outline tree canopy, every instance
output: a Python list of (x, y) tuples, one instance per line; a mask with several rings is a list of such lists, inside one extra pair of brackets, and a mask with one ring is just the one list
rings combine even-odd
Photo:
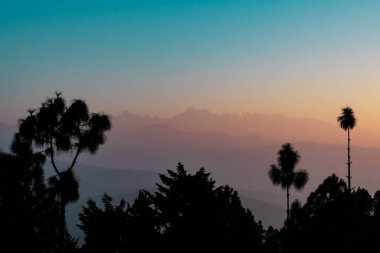
[(298, 152), (294, 149), (290, 143), (287, 143), (282, 145), (281, 149), (278, 151), (277, 164), (272, 164), (270, 169), (268, 173), (270, 179), (274, 185), (281, 185), (282, 189), (286, 189), (287, 205), (287, 216), (286, 223), (289, 219), (289, 199), (290, 195), (289, 191), (292, 186), (297, 190), (301, 190), (306, 184), (308, 180), (308, 173), (304, 170), (295, 171), (295, 169), (300, 160), (300, 156)]
[[(75, 176), (73, 169), (80, 153), (87, 152), (94, 154), (105, 141), (105, 132), (110, 130), (111, 126), (110, 116), (102, 113), (90, 113), (87, 105), (85, 101), (77, 99), (73, 100), (69, 106), (59, 92), (56, 92), (55, 97), (47, 98), (38, 109), (28, 109), (29, 115), (24, 119), (21, 118), (18, 131), (15, 135), (14, 142), (12, 145), (13, 152), (23, 153), (32, 152), (45, 156), (49, 158), (55, 172), (55, 176), (49, 178), (50, 191), (55, 195), (59, 215), (60, 227), (61, 248), (64, 249), (66, 229), (65, 214), (65, 208), (68, 203), (74, 202), (79, 199), (79, 184)], [(73, 154), (72, 160), (67, 168), (59, 168), (56, 162), (56, 156), (61, 153), (66, 153)]]
[[(251, 212), (243, 207), (236, 191), (228, 186), (215, 187), (215, 183), (202, 168), (194, 174), (190, 174), (185, 170), (183, 165), (179, 163), (176, 171), (168, 170), (167, 175), (161, 173), (160, 178), (161, 182), (157, 184), (158, 190), (154, 193), (141, 191), (133, 205), (125, 207), (123, 202), (114, 208), (109, 202), (109, 197), (103, 199), (104, 209), (100, 211), (91, 199), (81, 214), (81, 222), (79, 226), (86, 234), (86, 247), (107, 247), (111, 248), (115, 245), (121, 245), (118, 249), (122, 253), (130, 245), (134, 245), (134, 252), (151, 252), (152, 248), (142, 242), (147, 241), (155, 242), (155, 251), (168, 252), (239, 252), (245, 250), (256, 251), (262, 248), (262, 227), (260, 223), (256, 222)], [(96, 232), (104, 234), (104, 239), (113, 234), (106, 231), (110, 229), (97, 229), (95, 223), (89, 221), (99, 213), (108, 221), (103, 224), (127, 224), (124, 230), (118, 230), (119, 226), (115, 226), (115, 231), (120, 231), (110, 240), (96, 240), (90, 236)], [(111, 222), (112, 217), (119, 217), (119, 222)], [(107, 246), (103, 245), (114, 240), (119, 241)], [(103, 218), (97, 221), (102, 222)]]

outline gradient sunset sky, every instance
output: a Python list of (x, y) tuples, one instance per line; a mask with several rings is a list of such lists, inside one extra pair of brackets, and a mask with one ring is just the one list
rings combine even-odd
[(81, 98), (88, 102), (92, 111), (102, 111), (115, 115), (125, 110), (141, 114), (172, 116), (191, 106), (208, 109), (217, 113), (242, 111), (268, 113), (279, 113), (293, 117), (306, 117), (335, 122), (341, 107), (349, 105), (354, 108), (361, 127), (380, 129), (380, 1), (270, 1), (236, 0), (232, 1), (146, 0), (127, 1), (63, 0), (0, 0), (0, 122), (12, 124), (26, 115), (26, 109), (36, 107), (48, 96), (54, 95), (54, 91), (61, 91), (66, 99)]

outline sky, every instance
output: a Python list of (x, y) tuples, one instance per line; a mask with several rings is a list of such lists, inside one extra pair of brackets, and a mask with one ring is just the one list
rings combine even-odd
[(38, 107), (45, 98), (53, 96), (55, 91), (60, 91), (67, 100), (79, 98), (86, 100), (92, 111), (101, 111), (114, 115), (127, 111), (146, 115), (173, 116), (191, 106), (208, 109), (216, 113), (244, 111), (266, 113), (278, 113), (291, 117), (307, 117), (335, 123), (341, 107), (349, 105), (354, 109), (358, 119), (358, 126), (380, 130), (380, 5), (380, 1), (322, 0), (317, 1), (243, 0), (226, 1), (222, 0), (135, 0), (103, 0), (0, 0), (0, 123), (15, 124), (19, 118), (26, 117), (26, 109)]

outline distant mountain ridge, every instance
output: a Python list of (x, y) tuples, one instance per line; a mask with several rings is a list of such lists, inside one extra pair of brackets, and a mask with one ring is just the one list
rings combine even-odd
[[(78, 159), (80, 163), (124, 170), (146, 170), (161, 172), (174, 167), (178, 162), (182, 162), (190, 168), (197, 169), (203, 166), (211, 172), (220, 183), (229, 184), (236, 188), (244, 188), (250, 190), (265, 190), (274, 189), (268, 178), (267, 171), (270, 165), (276, 162), (276, 154), (283, 142), (291, 142), (301, 156), (300, 167), (310, 172), (310, 181), (300, 196), (305, 196), (309, 191), (314, 189), (324, 178), (334, 173), (343, 178), (346, 176), (346, 133), (336, 125), (327, 123), (327, 131), (323, 127), (319, 132), (328, 131), (329, 127), (340, 133), (335, 136), (341, 145), (333, 144), (326, 144), (321, 141), (315, 142), (305, 141), (294, 132), (300, 129), (301, 125), (294, 128), (289, 127), (303, 120), (295, 121), (280, 115), (264, 115), (248, 113), (232, 114), (217, 114), (194, 108), (190, 108), (184, 112), (172, 118), (162, 118), (136, 115), (129, 113), (124, 113), (113, 119), (113, 129), (107, 135), (107, 141), (94, 156), (83, 153)], [(362, 186), (373, 192), (379, 188), (380, 170), (376, 167), (380, 162), (380, 149), (357, 147), (356, 138), (359, 134), (355, 128), (352, 135), (352, 163), (353, 182), (354, 186)], [(239, 136), (229, 133), (223, 122), (227, 125), (249, 129), (252, 127), (250, 135)], [(265, 125), (265, 122), (271, 122), (272, 127), (268, 126), (266, 131), (273, 132), (273, 138), (269, 139), (260, 134), (261, 129), (257, 125)], [(8, 136), (9, 143), (0, 148), (9, 147), (13, 133), (9, 127), (0, 128), (0, 132), (4, 129), (9, 132), (0, 136)], [(289, 139), (276, 139), (283, 128), (293, 130), (288, 133)], [(309, 130), (313, 132), (316, 126)], [(305, 120), (310, 123), (315, 121)], [(207, 129), (201, 128), (207, 125)]]
[[(263, 139), (267, 139), (269, 144), (275, 141), (280, 142), (287, 142), (302, 141), (323, 143), (330, 144), (343, 144), (345, 135), (338, 125), (328, 122), (307, 118), (286, 117), (279, 114), (266, 114), (242, 112), (238, 113), (233, 113), (217, 114), (205, 109), (198, 109), (192, 106), (183, 112), (173, 117), (167, 118), (160, 117), (142, 116), (127, 112), (122, 113), (113, 118), (114, 132), (125, 132), (134, 129), (147, 127), (157, 125), (162, 125), (182, 131), (187, 132), (205, 132), (222, 133), (236, 137), (244, 137), (254, 135)], [(352, 135), (361, 137), (354, 140), (355, 144), (362, 146), (379, 146), (380, 138), (374, 131), (358, 127)]]
[[(107, 141), (99, 150), (96, 155), (81, 154), (78, 162), (91, 165), (127, 170), (146, 170), (161, 172), (174, 167), (178, 162), (182, 162), (190, 168), (197, 169), (203, 166), (212, 172), (217, 180), (221, 183), (230, 185), (236, 188), (245, 188), (251, 190), (267, 190), (274, 189), (281, 193), (281, 189), (273, 188), (267, 176), (269, 165), (276, 162), (276, 154), (283, 142), (291, 142), (301, 155), (300, 167), (310, 171), (310, 181), (303, 192), (302, 197), (315, 187), (326, 177), (334, 173), (343, 178), (346, 174), (346, 134), (338, 125), (306, 119), (293, 119), (278, 115), (269, 115), (250, 113), (224, 114), (216, 114), (206, 110), (200, 110), (192, 107), (172, 118), (164, 118), (145, 116), (141, 116), (126, 112), (113, 118), (113, 128), (107, 135)], [(352, 134), (353, 184), (357, 186), (361, 185), (372, 191), (379, 189), (380, 171), (376, 165), (380, 163), (380, 148), (360, 148), (356, 146), (359, 133), (355, 128)], [(325, 144), (323, 140), (311, 141), (306, 140), (317, 138), (312, 132), (325, 133), (338, 132), (330, 140), (339, 139), (338, 144)], [(307, 127), (309, 136), (297, 134)], [(234, 136), (232, 129), (246, 129)], [(287, 130), (287, 138), (279, 138)], [(272, 133), (271, 138), (265, 137), (265, 133)], [(13, 133), (8, 136), (10, 141)]]
[[(312, 142), (328, 144), (344, 144), (345, 134), (338, 125), (328, 122), (307, 118), (286, 117), (280, 114), (266, 114), (245, 112), (217, 114), (205, 109), (198, 109), (190, 106), (187, 110), (172, 117), (165, 117), (143, 116), (126, 111), (113, 117), (112, 122), (113, 127), (111, 131), (108, 135), (110, 140), (107, 144), (114, 145), (119, 145), (118, 140), (124, 135), (131, 137), (134, 133), (138, 134), (138, 129), (145, 129), (144, 133), (148, 133), (148, 128), (154, 131), (154, 126), (163, 129), (163, 126), (176, 130), (184, 132), (191, 132), (199, 136), (201, 132), (211, 135), (219, 134), (221, 138), (226, 139), (226, 135), (241, 138), (241, 143), (248, 143), (243, 139), (250, 139), (254, 146), (270, 145), (274, 143), (295, 142)], [(380, 142), (380, 135), (371, 130), (363, 129), (358, 125), (353, 132), (353, 145), (374, 147), (378, 147)], [(0, 123), (0, 145), (8, 147), (16, 127), (10, 127)], [(203, 143), (207, 142), (207, 136), (204, 137)], [(237, 142), (230, 139), (231, 143)], [(211, 139), (216, 137), (209, 136)], [(133, 133), (127, 133), (133, 130)], [(236, 147), (240, 145), (233, 144)], [(202, 147), (206, 145), (198, 145)], [(354, 138), (358, 136), (361, 138)]]
[(220, 132), (190, 132), (182, 131), (166, 125), (161, 124), (159, 125), (152, 125), (128, 130), (124, 132), (115, 132), (110, 134), (108, 146), (141, 146), (165, 149), (182, 148), (208, 148), (212, 149), (216, 148), (221, 149), (240, 149), (253, 148), (265, 145), (272, 144), (277, 142), (273, 140), (263, 138), (257, 135), (253, 134), (243, 137), (237, 136), (233, 136)]

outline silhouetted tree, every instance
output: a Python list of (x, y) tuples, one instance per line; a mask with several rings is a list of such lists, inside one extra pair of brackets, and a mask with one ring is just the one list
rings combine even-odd
[(374, 195), (372, 205), (372, 209), (373, 213), (372, 222), (374, 226), (375, 232), (375, 236), (377, 244), (380, 245), (380, 191), (376, 191)]
[(43, 170), (42, 168), (46, 158), (40, 154), (33, 154), (32, 150), (29, 144), (22, 141), (20, 137), (16, 135), (11, 150), (11, 154), (0, 153), (0, 251), (5, 252), (51, 252), (57, 249), (57, 228), (54, 205), (54, 199), (50, 194), (44, 182)]
[[(325, 179), (323, 183), (313, 192), (309, 196), (305, 205), (301, 207), (299, 204), (292, 205), (289, 227), (290, 235), (289, 235), (292, 248), (292, 252), (309, 252), (369, 252), (379, 246), (376, 242), (374, 235), (374, 228), (371, 223), (372, 203), (372, 199), (368, 192), (364, 189), (360, 188), (349, 194), (346, 183), (333, 174), (333, 175)], [(345, 211), (350, 207), (351, 212)]]
[(286, 223), (289, 219), (289, 199), (290, 195), (289, 191), (292, 185), (296, 190), (300, 190), (304, 187), (308, 180), (308, 173), (304, 170), (294, 171), (300, 159), (300, 156), (297, 151), (294, 150), (290, 143), (287, 143), (281, 146), (283, 147), (278, 151), (277, 164), (272, 164), (270, 169), (268, 173), (269, 177), (274, 185), (281, 185), (282, 189), (286, 189), (287, 203), (287, 216)]
[(112, 198), (106, 194), (104, 194), (102, 199), (103, 205), (103, 209), (97, 207), (95, 202), (91, 199), (87, 201), (87, 205), (79, 216), (81, 223), (78, 227), (85, 233), (85, 243), (83, 248), (84, 252), (99, 252), (103, 253), (110, 252), (122, 252), (123, 247), (125, 247), (124, 243), (125, 239), (125, 232), (127, 217), (126, 204), (124, 200), (121, 200), (119, 204), (114, 206), (112, 203)]
[(159, 249), (159, 240), (160, 234), (158, 228), (157, 212), (152, 208), (152, 201), (148, 192), (144, 191), (140, 191), (138, 196), (132, 205), (126, 205), (125, 201), (121, 200), (118, 205), (113, 205), (111, 197), (104, 193), (102, 200), (103, 204), (103, 208), (98, 208), (96, 204), (92, 199), (88, 200), (87, 205), (82, 211), (79, 216), (81, 223), (77, 226), (85, 233), (85, 243), (82, 249), (85, 252), (98, 252), (102, 253), (113, 252), (130, 252), (143, 253), (153, 252)]
[(337, 117), (337, 120), (340, 125), (340, 127), (346, 131), (347, 131), (347, 156), (348, 176), (347, 174), (348, 182), (348, 189), (351, 193), (351, 167), (352, 161), (351, 163), (350, 148), (350, 130), (354, 128), (356, 125), (357, 120), (356, 119), (353, 110), (349, 107), (344, 107), (346, 108), (342, 108), (342, 110), (341, 115)]
[(271, 226), (269, 226), (267, 230), (265, 232), (264, 239), (263, 252), (266, 253), (277, 253), (284, 252), (284, 244), (283, 246), (284, 238), (284, 233), (283, 231), (279, 231)]
[[(238, 194), (230, 186), (215, 187), (215, 183), (209, 176), (203, 168), (192, 175), (185, 170), (182, 164), (178, 164), (177, 171), (168, 170), (168, 175), (160, 175), (161, 183), (157, 185), (158, 191), (152, 194), (142, 190), (134, 203), (125, 208), (123, 204), (113, 207), (110, 203), (110, 198), (103, 199), (104, 209), (99, 209), (93, 201), (89, 201), (80, 216), (81, 223), (80, 227), (85, 233), (85, 244), (83, 249), (92, 252), (152, 252), (257, 252), (262, 249), (263, 231), (261, 224), (256, 222), (251, 212), (242, 207)], [(106, 212), (107, 208), (112, 212)]]
[(158, 214), (155, 208), (152, 196), (149, 192), (142, 190), (137, 197), (132, 205), (128, 205), (128, 217), (126, 230), (127, 232), (127, 241), (126, 246), (127, 252), (148, 253), (158, 251), (161, 247), (160, 221), (158, 217)]
[[(87, 105), (83, 100), (73, 100), (71, 104), (67, 108), (65, 99), (61, 97), (60, 93), (56, 93), (55, 97), (46, 99), (37, 110), (29, 110), (29, 115), (24, 119), (20, 120), (19, 132), (15, 135), (34, 147), (39, 149), (38, 152), (49, 157), (56, 175), (48, 180), (53, 190), (56, 190), (57, 203), (59, 203), (59, 211), (61, 247), (64, 251), (65, 232), (66, 234), (65, 221), (65, 208), (68, 203), (77, 201), (79, 197), (78, 189), (79, 185), (75, 178), (73, 169), (80, 153), (87, 152), (94, 154), (100, 145), (104, 143), (105, 139), (105, 132), (111, 129), (111, 123), (108, 115), (96, 113), (89, 113)], [(71, 164), (65, 169), (58, 167), (55, 161), (57, 154), (62, 153), (74, 153)]]
[(164, 249), (167, 252), (229, 252), (258, 251), (262, 246), (262, 228), (260, 223), (256, 223), (253, 216), (250, 211), (242, 207), (240, 200), (236, 191), (227, 186), (215, 187), (215, 181), (209, 178), (209, 174), (202, 168), (193, 175), (189, 174), (181, 163), (179, 163), (176, 171), (168, 170), (168, 175), (160, 174), (161, 184), (157, 184), (158, 190), (155, 194), (153, 199), (160, 218), (163, 233)]

